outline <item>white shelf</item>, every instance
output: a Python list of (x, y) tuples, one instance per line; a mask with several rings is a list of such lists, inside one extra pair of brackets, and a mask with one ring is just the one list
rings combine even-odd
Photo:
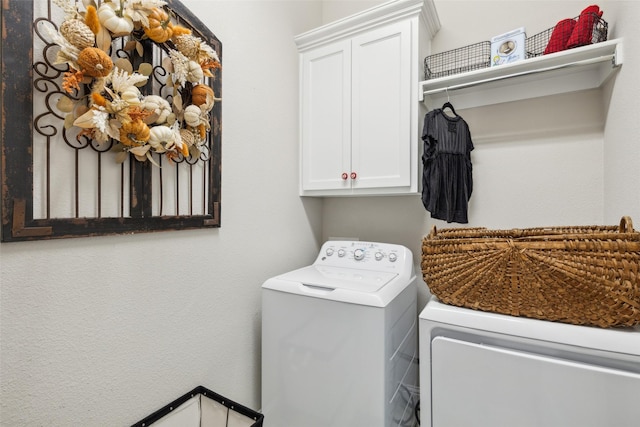
[(520, 61), (510, 64), (492, 67), (440, 78), (419, 82), (419, 100), (423, 102), (428, 109), (438, 108), (449, 99), (457, 109), (469, 108), (596, 88), (603, 85), (611, 75), (623, 62), (622, 39), (615, 39), (591, 45)]

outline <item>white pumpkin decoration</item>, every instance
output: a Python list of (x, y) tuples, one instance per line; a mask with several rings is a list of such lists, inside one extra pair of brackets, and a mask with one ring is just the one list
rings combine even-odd
[(195, 61), (191, 60), (188, 62), (186, 80), (192, 83), (198, 83), (203, 79), (204, 75), (203, 71), (199, 63)]
[(98, 17), (101, 24), (111, 32), (115, 36), (121, 36), (130, 34), (134, 28), (133, 20), (129, 17), (123, 15), (123, 11), (117, 6), (115, 2), (108, 2), (101, 5), (98, 10)]
[(130, 105), (137, 105), (141, 104), (140, 98), (141, 94), (139, 90), (136, 86), (128, 86), (121, 94), (121, 99), (125, 101)]
[(155, 126), (150, 129), (150, 136), (148, 142), (152, 147), (155, 151), (160, 153), (166, 151), (164, 147), (172, 147), (175, 143), (175, 138), (176, 134), (170, 127), (164, 126)]
[(184, 113), (184, 119), (188, 126), (199, 126), (200, 122), (201, 111), (199, 107), (194, 105), (190, 105), (185, 108)]
[(158, 124), (162, 124), (166, 122), (168, 118), (172, 111), (171, 106), (167, 100), (158, 95), (147, 95), (144, 99), (141, 105), (142, 108), (148, 110), (152, 111), (157, 117), (153, 123)]

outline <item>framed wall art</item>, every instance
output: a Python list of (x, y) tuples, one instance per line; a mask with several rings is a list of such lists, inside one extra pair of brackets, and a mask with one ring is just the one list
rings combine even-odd
[(221, 169), (222, 44), (213, 33), (178, 0), (4, 0), (2, 12), (2, 242), (220, 227)]

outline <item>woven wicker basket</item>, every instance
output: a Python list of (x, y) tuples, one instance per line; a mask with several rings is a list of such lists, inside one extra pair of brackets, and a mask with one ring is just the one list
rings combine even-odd
[(631, 219), (623, 216), (619, 226), (590, 226), (535, 228), (506, 230), (489, 230), (482, 228), (433, 229), (423, 240), (421, 265), (424, 279), (430, 289), (443, 303), (504, 314), (577, 324), (605, 327), (620, 326), (632, 326), (640, 323), (640, 233), (634, 231)]

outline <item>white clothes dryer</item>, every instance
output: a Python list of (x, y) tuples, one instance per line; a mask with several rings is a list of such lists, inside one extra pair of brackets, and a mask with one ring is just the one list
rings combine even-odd
[(433, 296), (419, 316), (419, 330), (421, 397), (420, 405), (421, 425), (436, 427), (468, 426), (481, 427), (634, 427), (640, 425), (640, 328), (605, 329), (503, 315), (444, 305)]
[(325, 243), (312, 265), (271, 278), (262, 286), (262, 410), (266, 427), (408, 427), (414, 425), (414, 408), (420, 395), (418, 386), (416, 281), (411, 251), (402, 246), (380, 243), (353, 241), (330, 241)]

